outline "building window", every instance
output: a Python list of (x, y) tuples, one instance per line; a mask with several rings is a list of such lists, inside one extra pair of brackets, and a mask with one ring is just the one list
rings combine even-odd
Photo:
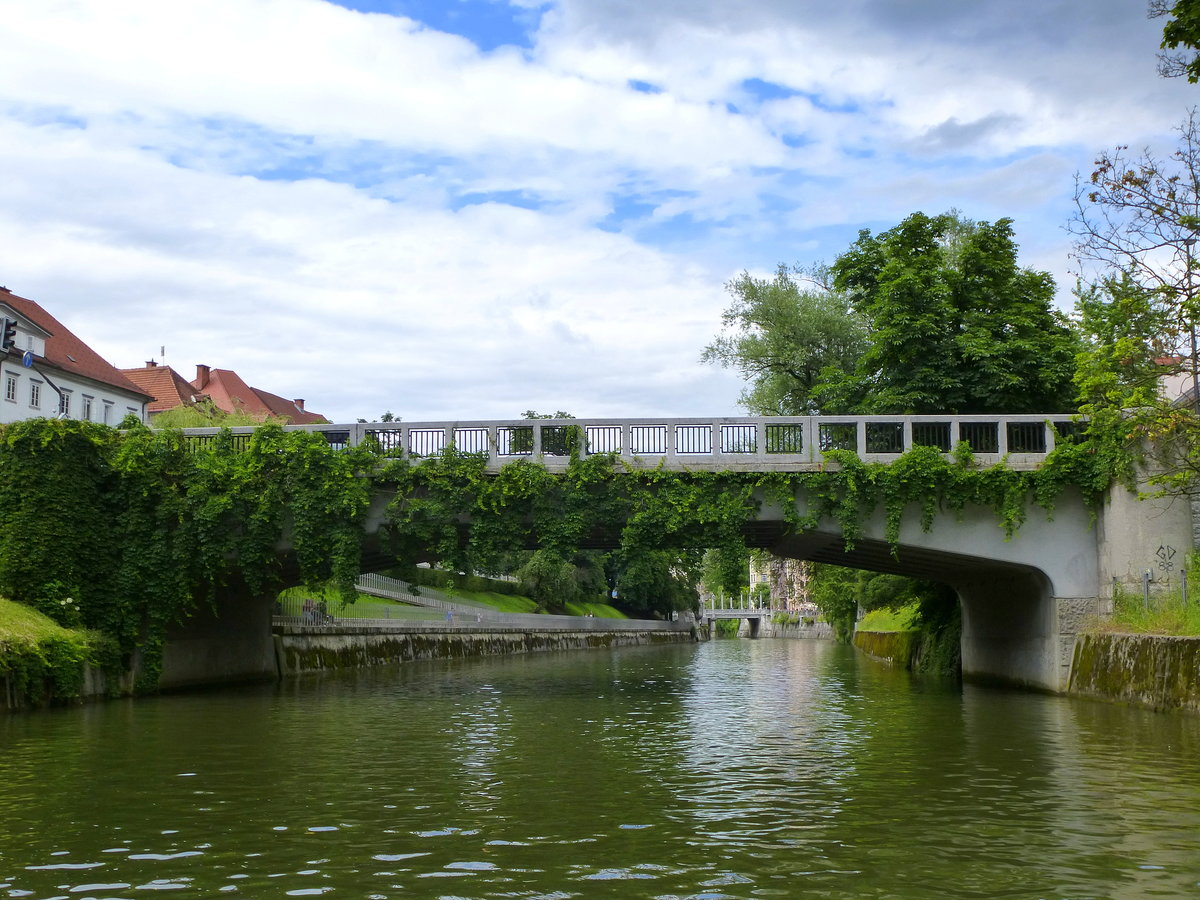
[(6, 391), (5, 398), (9, 401), (16, 402), (17, 398), (18, 382), (18, 377), (12, 374), (8, 374), (6, 380)]
[(36, 381), (31, 381), (30, 386), (30, 407), (36, 409), (40, 408), (41, 383)]
[(65, 390), (60, 390), (59, 395), (59, 402), (58, 415), (65, 417), (70, 416), (70, 409), (71, 391)]
[(93, 397), (83, 394), (82, 399), (81, 414), (80, 418), (85, 421), (91, 421), (92, 417), (92, 411)]
[(108, 401), (104, 401), (103, 408), (103, 416), (102, 420), (103, 424), (107, 425), (111, 424), (113, 403)]

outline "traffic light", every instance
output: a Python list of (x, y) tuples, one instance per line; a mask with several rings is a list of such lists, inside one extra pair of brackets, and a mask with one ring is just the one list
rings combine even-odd
[(5, 353), (12, 348), (16, 342), (16, 331), (18, 323), (15, 319), (5, 318), (3, 319), (2, 342), (0, 345)]

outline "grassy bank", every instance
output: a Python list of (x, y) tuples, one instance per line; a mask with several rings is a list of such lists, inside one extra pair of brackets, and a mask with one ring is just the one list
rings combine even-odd
[(25, 605), (0, 598), (0, 678), (5, 681), (7, 706), (40, 705), (79, 698), (83, 685), (85, 665), (91, 665), (115, 675), (119, 665), (116, 643), (97, 632), (62, 627), (43, 614)]
[[(1092, 630), (1097, 632), (1145, 634), (1175, 636), (1200, 636), (1200, 597), (1193, 591), (1188, 603), (1184, 603), (1178, 591), (1152, 596), (1147, 606), (1144, 594), (1118, 590), (1114, 597), (1114, 611), (1111, 619), (1096, 622)], [(1198, 574), (1193, 584), (1200, 584), (1200, 571)]]
[(916, 621), (919, 605), (915, 603), (898, 609), (882, 608), (869, 611), (864, 615), (863, 619), (858, 622), (856, 630), (876, 632), (889, 632), (912, 631), (919, 630)]
[[(960, 622), (958, 606), (956, 600), (951, 606), (936, 611), (941, 615), (922, 620), (920, 602), (895, 609), (881, 608), (870, 611), (857, 623), (854, 644), (877, 655), (891, 656), (891, 651), (885, 653), (870, 649), (871, 635), (888, 635), (905, 636), (904, 640), (875, 640), (874, 643), (891, 648), (902, 657), (895, 660), (912, 671), (945, 675), (957, 675), (960, 671)], [(862, 641), (857, 636), (861, 634), (865, 636)]]

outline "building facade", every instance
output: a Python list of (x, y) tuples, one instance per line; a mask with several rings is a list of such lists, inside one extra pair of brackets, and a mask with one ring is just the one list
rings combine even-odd
[(0, 403), (0, 424), (34, 418), (69, 418), (116, 426), (130, 413), (144, 423), (151, 397), (100, 356), (38, 304), (0, 287), (0, 315), (16, 322), (13, 347), (0, 355), (0, 385), (3, 389), (3, 399)]

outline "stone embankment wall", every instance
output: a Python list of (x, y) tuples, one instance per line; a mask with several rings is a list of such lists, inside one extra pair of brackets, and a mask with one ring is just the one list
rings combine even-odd
[(1130, 702), (1162, 710), (1182, 709), (1200, 713), (1200, 638), (1093, 633), (1080, 635), (1076, 638), (1068, 692), (1075, 695)]
[(758, 637), (805, 639), (824, 639), (831, 640), (835, 637), (830, 623), (818, 622), (808, 625), (801, 623), (776, 623), (764, 620)]
[(876, 632), (868, 631), (856, 631), (852, 640), (853, 645), (863, 652), (875, 658), (889, 661), (899, 666), (912, 669), (914, 657), (919, 641), (920, 633), (912, 631)]
[(692, 642), (698, 640), (694, 630), (536, 631), (512, 628), (456, 629), (451, 627), (402, 630), (391, 628), (285, 626), (277, 628), (274, 636), (278, 669), (281, 677), (322, 670), (355, 668), (414, 660), (473, 657), (535, 652)]

